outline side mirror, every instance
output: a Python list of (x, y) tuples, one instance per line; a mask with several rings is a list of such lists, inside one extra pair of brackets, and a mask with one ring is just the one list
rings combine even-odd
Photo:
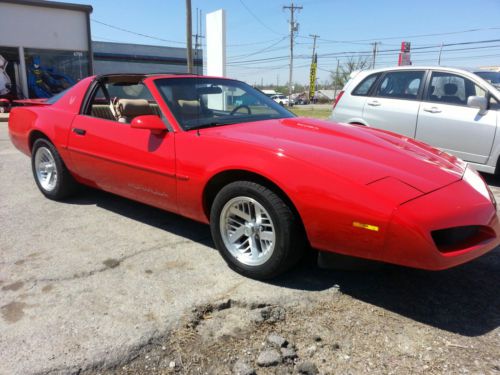
[(486, 97), (476, 96), (469, 96), (467, 100), (467, 105), (470, 107), (477, 108), (479, 109), (479, 113), (480, 115), (484, 115), (486, 113), (488, 104), (487, 99)]
[(159, 116), (155, 115), (142, 115), (134, 118), (131, 123), (131, 128), (141, 129), (145, 129), (149, 130), (154, 134), (160, 134), (168, 130), (165, 125)]

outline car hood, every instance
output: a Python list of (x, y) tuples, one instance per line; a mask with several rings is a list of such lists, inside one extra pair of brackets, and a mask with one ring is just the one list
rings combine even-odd
[(396, 178), (424, 193), (432, 191), (461, 179), (467, 164), (455, 157), (432, 147), (409, 138), (385, 131), (357, 125), (339, 124), (327, 121), (303, 118), (287, 118), (283, 119), (262, 121), (204, 129), (203, 134), (221, 137), (230, 140), (252, 144), (260, 148), (265, 148), (280, 155), (296, 159), (318, 168), (326, 169), (345, 178), (365, 185), (386, 177)]

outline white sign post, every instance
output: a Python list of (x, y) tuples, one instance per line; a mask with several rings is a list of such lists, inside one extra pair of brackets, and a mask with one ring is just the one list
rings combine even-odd
[[(222, 8), (206, 15), (206, 39), (207, 45), (206, 49), (207, 63), (207, 76), (213, 76), (226, 77), (226, 27), (225, 12)], [(208, 103), (210, 108), (225, 110), (227, 92), (223, 92), (219, 95), (208, 95)]]
[(212, 76), (217, 76), (226, 77), (226, 27), (225, 12), (222, 8), (212, 13), (207, 13), (206, 18), (206, 33), (207, 53), (206, 51), (207, 59), (207, 75)]

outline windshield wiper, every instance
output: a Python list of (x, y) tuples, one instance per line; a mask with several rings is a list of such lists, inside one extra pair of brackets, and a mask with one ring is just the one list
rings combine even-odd
[(196, 130), (200, 129), (213, 127), (227, 125), (234, 124), (239, 122), (241, 121), (212, 121), (210, 122), (190, 127), (189, 126), (187, 130)]

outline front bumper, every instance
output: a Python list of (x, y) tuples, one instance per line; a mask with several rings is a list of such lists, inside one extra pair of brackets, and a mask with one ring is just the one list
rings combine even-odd
[[(495, 207), (490, 197), (479, 193), (467, 180), (460, 180), (438, 190), (422, 196), (399, 206), (394, 213), (388, 229), (383, 254), (384, 260), (388, 262), (418, 268), (430, 270), (441, 270), (453, 267), (478, 257), (497, 247), (500, 243), (500, 224)], [(465, 241), (447, 249), (439, 248), (432, 235), (433, 231), (437, 231), (450, 228), (470, 227), (468, 226), (480, 227), (487, 235), (479, 236), (469, 241)]]

